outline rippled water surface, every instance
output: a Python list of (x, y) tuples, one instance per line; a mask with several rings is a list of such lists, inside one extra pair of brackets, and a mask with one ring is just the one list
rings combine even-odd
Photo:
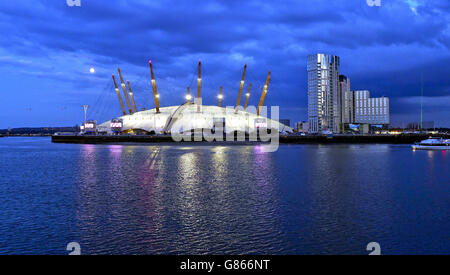
[(382, 254), (450, 254), (450, 151), (412, 151), (408, 145), (282, 145), (276, 153), (262, 153), (260, 146), (188, 146), (167, 144), (161, 146), (52, 144), (48, 138), (0, 138), (0, 254), (67, 254), (66, 245), (73, 241), (79, 242), (83, 254), (367, 254), (366, 245), (373, 241), (380, 242)]

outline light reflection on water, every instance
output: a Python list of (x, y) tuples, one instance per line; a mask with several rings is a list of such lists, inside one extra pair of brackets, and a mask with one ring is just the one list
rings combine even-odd
[(65, 254), (65, 244), (72, 241), (80, 242), (83, 254), (321, 254), (340, 253), (366, 254), (365, 247), (368, 242), (378, 241), (384, 254), (450, 253), (448, 234), (450, 227), (449, 153), (437, 151), (413, 151), (406, 145), (282, 145), (276, 153), (265, 153), (257, 146), (198, 146), (86, 145), (52, 144), (46, 139), (25, 140), (18, 138), (1, 140), (0, 202), (3, 210), (0, 214), (0, 253)]

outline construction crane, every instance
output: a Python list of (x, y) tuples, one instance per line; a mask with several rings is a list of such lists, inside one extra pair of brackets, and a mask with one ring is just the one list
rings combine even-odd
[(244, 107), (244, 111), (247, 109), (249, 97), (250, 97), (250, 92), (252, 84), (252, 83), (249, 84), (248, 93), (246, 95), (246, 99)]
[(198, 66), (198, 70), (197, 93), (197, 112), (200, 112), (201, 110), (201, 62), (200, 60)]
[(238, 108), (240, 106), (240, 102), (242, 94), (242, 92), (244, 84), (245, 76), (246, 72), (247, 64), (245, 64), (243, 72), (242, 79), (240, 83), (240, 86), (237, 100), (235, 108), (235, 111), (237, 114)]
[(156, 86), (154, 74), (153, 69), (152, 62), (150, 59), (149, 63), (151, 72), (151, 80), (153, 91), (154, 98), (156, 109), (156, 113), (160, 113), (159, 95), (158, 94)]
[(118, 68), (119, 76), (120, 76), (121, 84), (123, 91), (127, 106), (130, 114), (133, 114), (133, 112), (130, 101), (127, 90), (125, 85), (124, 80), (121, 73), (120, 68)]
[(223, 96), (222, 94), (223, 90), (223, 86), (220, 87), (220, 92), (218, 96), (219, 102), (218, 103), (218, 107), (221, 107), (221, 104)]
[(118, 86), (116, 82), (114, 74), (112, 76), (113, 82), (114, 80), (115, 90), (116, 91), (119, 101), (123, 114), (123, 115), (127, 115), (122, 99), (120, 93)]
[(263, 106), (268, 89), (268, 84), (269, 86), (271, 72), (269, 71), (266, 81), (265, 85), (264, 85), (260, 100), (258, 106), (257, 110), (257, 114), (259, 117), (261, 110), (262, 106)]
[(131, 101), (133, 108), (134, 113), (138, 112), (137, 111), (135, 101), (133, 95), (132, 89), (131, 88), (130, 83), (127, 79), (128, 90), (129, 88), (129, 93)]

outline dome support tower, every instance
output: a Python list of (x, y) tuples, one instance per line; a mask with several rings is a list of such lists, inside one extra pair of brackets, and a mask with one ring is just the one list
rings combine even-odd
[(242, 93), (244, 84), (245, 76), (246, 72), (247, 64), (245, 64), (243, 72), (242, 79), (240, 83), (240, 86), (237, 100), (235, 108), (235, 112), (237, 113), (238, 111), (238, 107), (239, 109)]
[(244, 111), (247, 109), (249, 97), (250, 97), (250, 93), (252, 85), (252, 83), (249, 84), (248, 93), (246, 95), (246, 99), (244, 107)]
[(123, 115), (127, 115), (122, 99), (120, 93), (118, 86), (115, 79), (114, 75), (112, 75), (112, 78), (114, 82), (115, 88), (115, 90), (117, 94), (119, 101), (122, 111)]
[(200, 112), (201, 110), (201, 61), (199, 61), (198, 68), (198, 80), (197, 85), (198, 83), (197, 90), (197, 112)]
[(218, 107), (222, 107), (221, 106), (223, 95), (222, 96), (223, 90), (223, 86), (220, 87), (220, 92), (218, 97), (219, 101), (218, 103)]
[(187, 86), (187, 92), (186, 99), (189, 104), (190, 102), (191, 97), (190, 94), (190, 88), (191, 87)]
[(129, 93), (131, 101), (133, 108), (134, 113), (138, 112), (137, 111), (136, 106), (134, 99), (132, 90), (130, 84), (130, 83), (127, 79), (128, 90), (129, 88)]
[(257, 114), (259, 117), (261, 110), (262, 106), (263, 106), (268, 89), (268, 84), (269, 86), (271, 72), (269, 71), (266, 81), (265, 85), (264, 85), (260, 100), (258, 106), (257, 110)]
[(119, 76), (120, 76), (121, 84), (124, 94), (124, 95), (129, 112), (129, 114), (133, 114), (132, 106), (131, 105), (127, 90), (125, 85), (124, 80), (121, 73), (120, 68), (118, 68)]
[(156, 113), (160, 113), (159, 95), (158, 94), (156, 86), (154, 74), (153, 69), (152, 62), (150, 59), (149, 64), (151, 72), (151, 81), (153, 92), (156, 109)]

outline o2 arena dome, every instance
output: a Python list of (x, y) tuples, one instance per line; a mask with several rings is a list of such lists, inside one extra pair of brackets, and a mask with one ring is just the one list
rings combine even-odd
[[(292, 128), (278, 122), (256, 114), (251, 113), (240, 110), (235, 112), (234, 108), (226, 108), (215, 106), (200, 106), (201, 111), (198, 113), (198, 105), (188, 102), (180, 106), (161, 107), (158, 114), (155, 109), (137, 112), (133, 114), (120, 117), (122, 121), (122, 131), (125, 132), (132, 130), (142, 130), (147, 132), (164, 133), (182, 133), (196, 129), (213, 129), (219, 125), (223, 127), (224, 134), (237, 131), (248, 133), (255, 132), (260, 128), (271, 128), (278, 129), (279, 132), (293, 132)], [(115, 123), (111, 120), (100, 124), (98, 128), (108, 128)]]
[(236, 132), (235, 131), (248, 133), (257, 132), (260, 128), (273, 129), (278, 129), (279, 132), (292, 132), (293, 129), (285, 125), (261, 115), (261, 110), (264, 110), (263, 104), (267, 93), (270, 80), (270, 71), (264, 86), (258, 106), (256, 108), (252, 106), (247, 109), (248, 101), (250, 96), (251, 84), (249, 85), (244, 107), (240, 105), (247, 65), (244, 66), (244, 70), (239, 90), (238, 98), (235, 107), (221, 107), (222, 93), (222, 86), (219, 95), (219, 104), (215, 106), (201, 105), (201, 61), (198, 66), (197, 91), (197, 96), (196, 103), (191, 102), (192, 97), (189, 93), (189, 87), (185, 103), (179, 106), (159, 107), (159, 96), (154, 75), (152, 62), (150, 60), (151, 80), (155, 104), (156, 108), (142, 111), (137, 111), (136, 106), (129, 82), (127, 82), (128, 86), (128, 92), (119, 67), (119, 74), (126, 105), (124, 104), (114, 75), (112, 76), (119, 101), (122, 110), (123, 116), (110, 120), (98, 125), (97, 129), (102, 132), (129, 133), (145, 132), (150, 133), (184, 133), (198, 129), (215, 129), (218, 127), (223, 128), (224, 133)]

